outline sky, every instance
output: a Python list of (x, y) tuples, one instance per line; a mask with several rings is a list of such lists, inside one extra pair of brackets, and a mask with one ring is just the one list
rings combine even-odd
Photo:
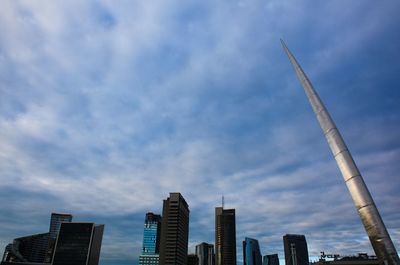
[(348, 255), (373, 251), (344, 182), (306, 97), (280, 44), (282, 37), (302, 66), (334, 119), (357, 163), (383, 218), (396, 248), (400, 251), (400, 140), (400, 35), (398, 31), (400, 24), (400, 2), (396, 0), (339, 0), (317, 1), (308, 0), (188, 1), (169, 0), (131, 1), (56, 1), (0, 0), (0, 200), (0, 253), (14, 238), (48, 231), (50, 212), (73, 213), (75, 221), (88, 221), (105, 224), (100, 265), (136, 264), (141, 250), (145, 212), (162, 213), (162, 201), (172, 192), (181, 192), (190, 207), (189, 253), (193, 253), (195, 245), (204, 242), (214, 243), (214, 208), (221, 205), (221, 197), (225, 196), (225, 208), (236, 208), (237, 251), (239, 263), (242, 258), (241, 242), (246, 237), (258, 238), (263, 255), (277, 253), (283, 258), (282, 236), (288, 233), (305, 234), (310, 256), (318, 256), (320, 251)]

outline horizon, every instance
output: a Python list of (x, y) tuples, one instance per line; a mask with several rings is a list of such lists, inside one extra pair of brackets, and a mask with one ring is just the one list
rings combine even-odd
[[(162, 213), (162, 202), (172, 190), (181, 192), (190, 208), (189, 253), (200, 242), (214, 242), (214, 210), (225, 197), (225, 208), (236, 209), (236, 238), (239, 243), (247, 236), (259, 240), (261, 253), (276, 253), (283, 258), (283, 234), (305, 234), (310, 256), (317, 257), (320, 251), (349, 255), (361, 252), (374, 253), (342, 177), (301, 87), (280, 42), (283, 38), (320, 95), (350, 150), (372, 195), (398, 253), (400, 249), (399, 177), (400, 136), (400, 69), (399, 0), (384, 0), (378, 5), (371, 0), (361, 2), (300, 0), (294, 4), (288, 0), (254, 0), (185, 2), (156, 0), (150, 3), (138, 1), (67, 1), (45, 1), (39, 2), (3, 0), (0, 5), (0, 178), (0, 252), (15, 238), (47, 231), (51, 212), (67, 212), (74, 216), (73, 220), (105, 224), (100, 263), (137, 261), (141, 249), (145, 212)], [(241, 247), (237, 243), (237, 259), (242, 260)]]

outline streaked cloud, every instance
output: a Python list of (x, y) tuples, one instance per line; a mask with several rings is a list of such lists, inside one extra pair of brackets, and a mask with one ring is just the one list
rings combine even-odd
[(398, 211), (400, 182), (397, 177), (399, 152), (399, 70), (398, 3), (393, 0), (384, 1), (377, 5), (372, 1), (355, 2), (341, 1), (316, 2), (303, 0), (296, 3), (288, 1), (185, 1), (119, 1), (88, 2), (74, 1), (5, 1), (0, 5), (0, 185), (2, 204), (0, 211), (0, 250), (16, 236), (46, 231), (50, 211), (72, 212), (78, 220), (92, 220), (106, 224), (102, 253), (104, 259), (136, 259), (140, 251), (144, 213), (148, 211), (161, 212), (162, 200), (172, 191), (182, 191), (191, 208), (190, 249), (202, 241), (214, 242), (214, 209), (225, 195), (227, 207), (236, 207), (238, 252), (240, 258), (240, 242), (246, 235), (259, 239), (263, 253), (277, 252), (283, 257), (282, 236), (286, 233), (305, 233), (312, 256), (324, 251), (351, 254), (372, 250), (341, 177), (291, 67), (280, 46), (279, 39), (283, 37), (304, 67), (341, 130), (369, 186), (397, 248), (400, 241)]

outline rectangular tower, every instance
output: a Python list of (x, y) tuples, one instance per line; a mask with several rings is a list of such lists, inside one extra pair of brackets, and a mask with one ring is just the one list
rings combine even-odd
[(139, 265), (159, 265), (159, 252), (161, 232), (161, 221), (162, 219), (160, 215), (154, 214), (150, 212), (146, 214), (144, 226), (143, 241), (142, 252), (139, 258)]
[(61, 224), (63, 222), (72, 222), (72, 220), (73, 216), (70, 214), (56, 213), (52, 213), (51, 216), (50, 225), (49, 229), (50, 235), (51, 238), (56, 239), (58, 234), (60, 230)]
[(246, 237), (242, 244), (243, 244), (243, 265), (262, 265), (262, 258), (259, 245), (258, 240)]
[(195, 250), (199, 261), (199, 265), (214, 265), (215, 263), (214, 247), (213, 244), (209, 244), (204, 242), (196, 246)]
[(235, 215), (235, 209), (223, 209), (223, 207), (215, 207), (215, 247), (216, 255), (215, 257), (216, 265), (236, 265), (236, 238)]
[(161, 234), (160, 257), (160, 265), (187, 265), (189, 225), (189, 209), (188, 205), (183, 197), (180, 193), (170, 193), (170, 197), (163, 201), (163, 213)]
[(60, 229), (54, 253), (53, 261), (52, 265), (98, 265), (102, 238), (104, 229), (104, 225), (96, 225), (93, 223), (75, 223), (62, 223)]
[(283, 238), (284, 246), (285, 260), (285, 264), (288, 265), (309, 265), (309, 258), (307, 244), (305, 236), (303, 235), (286, 234)]
[(269, 255), (265, 255), (263, 258), (263, 265), (279, 265), (279, 259), (278, 254), (271, 254)]

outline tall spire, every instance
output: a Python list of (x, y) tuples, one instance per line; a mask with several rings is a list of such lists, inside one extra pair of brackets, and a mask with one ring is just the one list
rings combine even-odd
[(300, 81), (303, 87), (321, 127), (343, 177), (369, 238), (376, 255), (383, 264), (390, 265), (400, 265), (400, 260), (393, 243), (382, 220), (377, 208), (365, 183), (346, 145), (340, 133), (314, 88), (304, 72), (282, 39), (281, 41), (284, 49), (289, 58)]

